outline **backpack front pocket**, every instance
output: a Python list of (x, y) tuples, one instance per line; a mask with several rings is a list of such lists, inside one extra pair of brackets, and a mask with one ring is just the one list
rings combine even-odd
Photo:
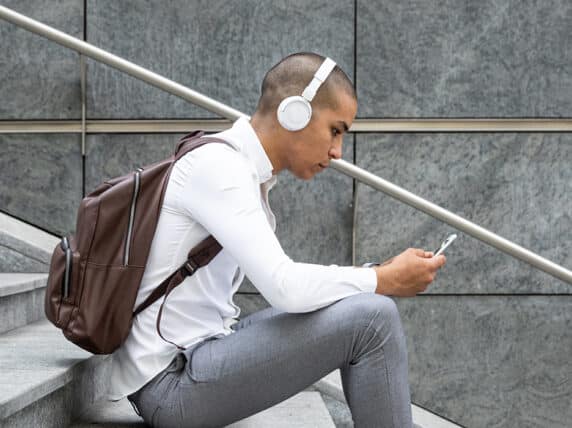
[(45, 312), (48, 319), (59, 326), (64, 325), (69, 319), (69, 315), (73, 307), (75, 298), (77, 295), (77, 286), (79, 281), (80, 267), (80, 255), (77, 250), (74, 235), (68, 237), (64, 237), (56, 247), (53, 252), (51, 261), (45, 300)]

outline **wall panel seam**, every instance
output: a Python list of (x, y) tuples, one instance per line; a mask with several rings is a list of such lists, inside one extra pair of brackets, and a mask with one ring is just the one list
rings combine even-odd
[[(563, 133), (572, 132), (572, 119), (405, 119), (401, 120), (389, 119), (356, 119), (350, 129), (352, 133), (480, 133), (488, 132), (509, 133)], [(231, 121), (220, 119), (163, 120), (159, 119), (125, 120), (85, 120), (85, 132), (89, 134), (98, 133), (180, 133), (195, 129), (203, 129), (207, 131), (218, 131), (226, 129), (232, 125)], [(84, 124), (83, 120), (24, 120), (18, 121), (8, 120), (0, 121), (0, 133), (82, 133)]]

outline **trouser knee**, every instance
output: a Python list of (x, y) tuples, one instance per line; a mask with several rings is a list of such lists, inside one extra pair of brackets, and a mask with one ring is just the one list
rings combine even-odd
[(396, 304), (392, 298), (382, 295), (371, 293), (359, 293), (349, 298), (351, 302), (352, 312), (363, 315), (365, 318), (370, 319), (374, 318), (378, 321), (400, 326), (401, 322), (399, 312)]
[(402, 348), (402, 352), (406, 352), (405, 345), (405, 337), (398, 309), (393, 299), (383, 295), (368, 293), (361, 293), (352, 297), (351, 310), (355, 324), (354, 328), (358, 329), (358, 334), (366, 339), (365, 342), (368, 343), (375, 337), (379, 345), (382, 345), (391, 339), (395, 342)]

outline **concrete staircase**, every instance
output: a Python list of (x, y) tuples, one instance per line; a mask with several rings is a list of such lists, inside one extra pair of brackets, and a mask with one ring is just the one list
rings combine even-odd
[[(0, 296), (0, 428), (37, 427), (143, 427), (144, 423), (125, 399), (115, 404), (104, 399), (110, 364), (109, 356), (95, 356), (71, 344), (44, 318), (43, 299), (51, 253), (59, 239), (8, 216), (0, 213)], [(349, 410), (345, 402), (337, 370), (306, 390), (271, 408), (231, 425), (232, 428), (269, 427), (311, 427), (324, 428), (353, 426)], [(413, 410), (415, 423), (425, 428), (446, 428), (457, 426), (415, 406)]]
[[(321, 392), (329, 408), (331, 408), (330, 412), (334, 417), (337, 426), (344, 426), (351, 427), (351, 414), (346, 403), (342, 387), (340, 371), (336, 370), (314, 384), (314, 388)], [(461, 428), (460, 426), (444, 418), (418, 406), (412, 404), (412, 412), (414, 425), (418, 428)], [(334, 403), (330, 404), (332, 400)]]

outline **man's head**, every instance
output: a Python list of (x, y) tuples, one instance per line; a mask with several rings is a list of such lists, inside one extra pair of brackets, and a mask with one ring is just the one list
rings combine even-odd
[[(276, 64), (266, 73), (261, 86), (261, 94), (256, 111), (262, 115), (275, 114), (281, 101), (289, 96), (300, 95), (309, 83), (320, 66), (326, 60), (323, 56), (313, 53), (302, 52), (289, 55)], [(343, 92), (355, 100), (357, 99), (353, 85), (342, 69), (336, 65), (328, 77), (319, 89), (311, 103), (314, 110), (320, 109), (324, 107), (334, 109), (338, 107), (338, 95)]]
[(352, 125), (357, 109), (357, 99), (352, 83), (344, 72), (337, 65), (320, 87), (311, 103), (312, 107), (312, 117), (308, 125), (300, 131), (288, 131), (279, 124), (277, 117), (277, 109), (284, 98), (301, 94), (312, 79), (325, 58), (313, 53), (298, 53), (286, 57), (268, 71), (262, 83), (261, 94), (256, 111), (252, 119), (252, 123), (259, 136), (272, 162), (276, 172), (286, 168), (299, 178), (308, 179), (328, 166), (330, 158), (341, 158), (341, 150), (343, 134)]

